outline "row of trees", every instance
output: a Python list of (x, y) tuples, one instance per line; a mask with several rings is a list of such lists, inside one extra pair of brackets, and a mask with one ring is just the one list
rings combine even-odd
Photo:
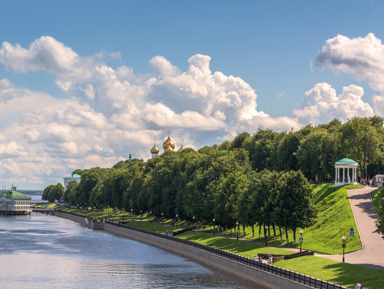
[(62, 198), (64, 194), (64, 188), (62, 184), (60, 183), (59, 183), (55, 185), (50, 185), (44, 189), (42, 197), (43, 200), (46, 200), (50, 202), (54, 202), (56, 200), (60, 200), (60, 198)]
[[(277, 132), (270, 130), (260, 130), (252, 136), (245, 132), (238, 135), (232, 142), (226, 141), (221, 144), (202, 148), (197, 152), (191, 149), (186, 149), (180, 152), (168, 152), (146, 162), (136, 159), (129, 163), (119, 162), (114, 167), (105, 169), (97, 168), (82, 171), (76, 170), (82, 177), (81, 183), (71, 182), (64, 196), (65, 200), (72, 204), (117, 208), (135, 212), (146, 211), (158, 216), (162, 213), (165, 217), (173, 218), (177, 215), (181, 218), (198, 220), (209, 223), (214, 217), (217, 224), (223, 226), (232, 226), (237, 221), (244, 225), (267, 225), (274, 230), (276, 226), (292, 229), (308, 226), (313, 220), (314, 211), (310, 201), (308, 184), (303, 177), (313, 181), (321, 181), (332, 180), (334, 176), (334, 163), (345, 156), (358, 161), (362, 178), (366, 170), (371, 177), (383, 168), (382, 153), (384, 136), (383, 119), (379, 117), (354, 118), (343, 124), (336, 119), (327, 124), (316, 126), (309, 125), (296, 132)], [(291, 220), (297, 214), (295, 208), (305, 213), (298, 215), (296, 222)]]
[(136, 213), (147, 212), (159, 217), (175, 218), (177, 214), (180, 219), (194, 220), (204, 224), (212, 223), (215, 218), (215, 224), (222, 227), (231, 228), (238, 222), (244, 226), (260, 225), (259, 231), (267, 225), (276, 236), (276, 228), (285, 228), (285, 233), (290, 229), (295, 233), (297, 228), (303, 228), (309, 226), (315, 219), (315, 209), (311, 201), (311, 188), (308, 182), (301, 172), (297, 171), (278, 172), (265, 170), (257, 172), (251, 168), (247, 153), (244, 149), (224, 150), (210, 147), (206, 147), (197, 152), (191, 149), (186, 149), (180, 152), (167, 152), (146, 162), (136, 159), (128, 164), (120, 162), (112, 168), (105, 169), (95, 168), (81, 172), (81, 183), (71, 182), (64, 195), (65, 201), (73, 205), (115, 208)]
[(247, 133), (243, 133), (237, 136), (233, 142), (224, 142), (219, 148), (243, 148), (248, 152), (252, 167), (258, 171), (265, 169), (281, 171), (286, 170), (301, 170), (308, 179), (314, 181), (330, 181), (334, 179), (334, 163), (345, 156), (358, 162), (360, 175), (361, 178), (371, 178), (379, 172), (384, 172), (383, 160), (384, 138), (383, 118), (375, 116), (368, 118), (354, 118), (343, 124), (336, 118), (327, 124), (315, 126), (308, 125), (296, 132), (278, 132), (270, 130), (260, 130), (252, 136)]

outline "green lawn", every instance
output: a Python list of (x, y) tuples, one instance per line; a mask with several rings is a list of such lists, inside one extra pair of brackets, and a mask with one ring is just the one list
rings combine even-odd
[(383, 197), (384, 199), (384, 187), (382, 187), (378, 189), (371, 192), (371, 198), (374, 206), (376, 210), (379, 208), (380, 204), (380, 201)]
[(284, 268), (321, 279), (325, 280), (351, 288), (358, 282), (362, 284), (364, 289), (384, 289), (384, 272), (380, 270), (372, 269), (351, 264), (334, 261), (320, 257), (310, 256), (303, 256), (303, 257), (282, 261), (275, 264), (277, 266)]
[[(320, 257), (308, 256), (297, 258), (279, 262), (274, 265), (294, 271), (348, 287), (351, 287), (358, 282), (362, 283), (365, 288), (371, 289), (384, 288), (384, 272), (380, 270), (371, 269), (355, 265), (330, 260)], [(264, 242), (254, 242), (231, 239), (221, 236), (189, 231), (176, 236), (179, 238), (188, 240), (234, 253), (245, 257), (252, 258), (259, 253), (288, 254), (294, 253), (286, 249), (274, 247), (265, 247)], [(315, 193), (318, 200), (322, 201), (325, 200), (327, 204), (341, 202), (336, 198), (345, 195), (344, 190), (336, 189), (329, 185), (322, 185), (316, 187)], [(163, 233), (166, 231), (172, 231), (179, 230), (179, 228), (161, 225), (159, 220), (155, 220), (151, 223), (144, 221), (130, 219), (125, 221), (128, 225), (159, 233)], [(73, 209), (65, 209), (71, 212), (99, 218), (124, 219), (124, 216), (116, 216), (108, 214), (104, 212), (90, 212), (85, 210)], [(169, 223), (170, 220), (161, 219), (161, 223)], [(331, 196), (333, 200), (326, 200)], [(317, 236), (314, 232), (312, 236)]]
[[(357, 250), (361, 248), (360, 242), (360, 238), (354, 218), (350, 205), (347, 193), (347, 189), (353, 189), (363, 187), (359, 185), (351, 186), (336, 187), (332, 184), (323, 184), (314, 187), (314, 202), (318, 210), (317, 222), (311, 227), (304, 230), (304, 240), (303, 247), (309, 249), (330, 254), (339, 254), (343, 251), (341, 247), (342, 241), (342, 235), (347, 236), (346, 247), (345, 251), (347, 252)], [(355, 228), (355, 236), (351, 237), (349, 236), (350, 228)]]
[[(361, 248), (360, 242), (360, 238), (347, 195), (347, 189), (354, 189), (364, 187), (360, 185), (336, 187), (332, 184), (323, 184), (321, 185), (314, 185), (313, 199), (318, 211), (316, 222), (313, 226), (304, 229), (303, 237), (304, 241), (302, 245), (303, 249), (307, 249), (328, 254), (340, 254), (342, 250), (341, 244), (343, 235), (347, 236), (346, 247), (345, 252), (355, 251)], [(288, 247), (300, 248), (299, 240), (300, 236), (298, 228), (296, 235), (296, 245), (293, 244), (293, 232), (288, 231), (289, 244), (286, 243), (285, 232), (281, 231), (284, 236), (280, 237), (278, 228), (276, 228), (276, 242), (274, 239), (273, 231), (271, 228), (271, 240), (268, 242), (275, 245), (282, 245)], [(262, 229), (261, 238), (259, 238), (259, 227), (255, 227), (255, 237), (252, 236), (252, 231), (251, 227), (246, 227), (245, 232), (245, 238), (255, 240), (261, 243), (265, 242)], [(349, 236), (350, 228), (355, 228), (355, 235), (352, 240)], [(219, 234), (235, 236), (235, 234), (224, 231)]]
[(288, 250), (275, 247), (266, 247), (262, 244), (253, 242), (245, 241), (238, 241), (235, 239), (231, 239), (223, 237), (202, 233), (189, 231), (175, 237), (199, 243), (205, 245), (221, 249), (227, 251), (250, 258), (252, 258), (259, 253), (266, 253), (288, 255), (294, 253), (294, 252)]
[(162, 234), (166, 232), (167, 231), (178, 231), (183, 229), (181, 228), (174, 227), (159, 225), (161, 224), (154, 223), (144, 222), (132, 220), (129, 220), (124, 223), (126, 224), (133, 227), (140, 228), (145, 230), (154, 232)]

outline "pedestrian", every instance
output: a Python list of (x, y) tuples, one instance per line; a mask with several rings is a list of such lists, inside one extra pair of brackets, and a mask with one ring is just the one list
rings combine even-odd
[(355, 289), (362, 289), (362, 286), (358, 281), (354, 288)]

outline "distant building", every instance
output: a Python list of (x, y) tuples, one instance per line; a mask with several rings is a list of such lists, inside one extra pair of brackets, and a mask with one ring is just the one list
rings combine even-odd
[(27, 195), (21, 193), (16, 190), (16, 186), (15, 188), (13, 185), (11, 190), (7, 192), (0, 193), (0, 214), (8, 214), (17, 215), (30, 214), (32, 210), (31, 207), (31, 197)]
[(68, 190), (67, 189), (68, 184), (71, 182), (76, 181), (78, 183), (80, 183), (81, 179), (81, 176), (77, 174), (73, 174), (70, 176), (64, 177), (64, 191)]
[(126, 161), (125, 159), (125, 163), (130, 163), (132, 160), (132, 153), (129, 153), (129, 157)]
[(335, 163), (335, 186), (341, 186), (349, 184), (356, 184), (357, 182), (357, 173), (358, 163), (355, 161), (351, 159), (347, 158), (343, 158)]
[(156, 146), (156, 144), (154, 144), (153, 148), (151, 150), (152, 158), (156, 157), (157, 155), (158, 157), (159, 151), (159, 150)]
[[(174, 140), (169, 135), (163, 144), (163, 148), (164, 152), (171, 151), (175, 151), (176, 145)], [(155, 143), (151, 150), (152, 158), (157, 157), (160, 151), (157, 147)], [(184, 148), (183, 144), (178, 150), (179, 152), (183, 150)]]

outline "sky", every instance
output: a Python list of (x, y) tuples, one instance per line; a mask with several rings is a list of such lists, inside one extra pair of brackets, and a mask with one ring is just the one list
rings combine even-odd
[(0, 185), (8, 189), (12, 184), (21, 189), (44, 189), (47, 185), (59, 183), (74, 170), (96, 167), (110, 167), (119, 161), (127, 159), (130, 151), (134, 157), (146, 160), (151, 157), (150, 150), (155, 143), (159, 149), (169, 133), (176, 143), (176, 150), (182, 145), (196, 149), (234, 139), (237, 134), (246, 131), (252, 135), (260, 129), (297, 130), (308, 124), (318, 125), (337, 118), (344, 122), (354, 117), (384, 116), (384, 1), (218, 1), (134, 1), (124, 0), (43, 1), (2, 1), (0, 12)]

